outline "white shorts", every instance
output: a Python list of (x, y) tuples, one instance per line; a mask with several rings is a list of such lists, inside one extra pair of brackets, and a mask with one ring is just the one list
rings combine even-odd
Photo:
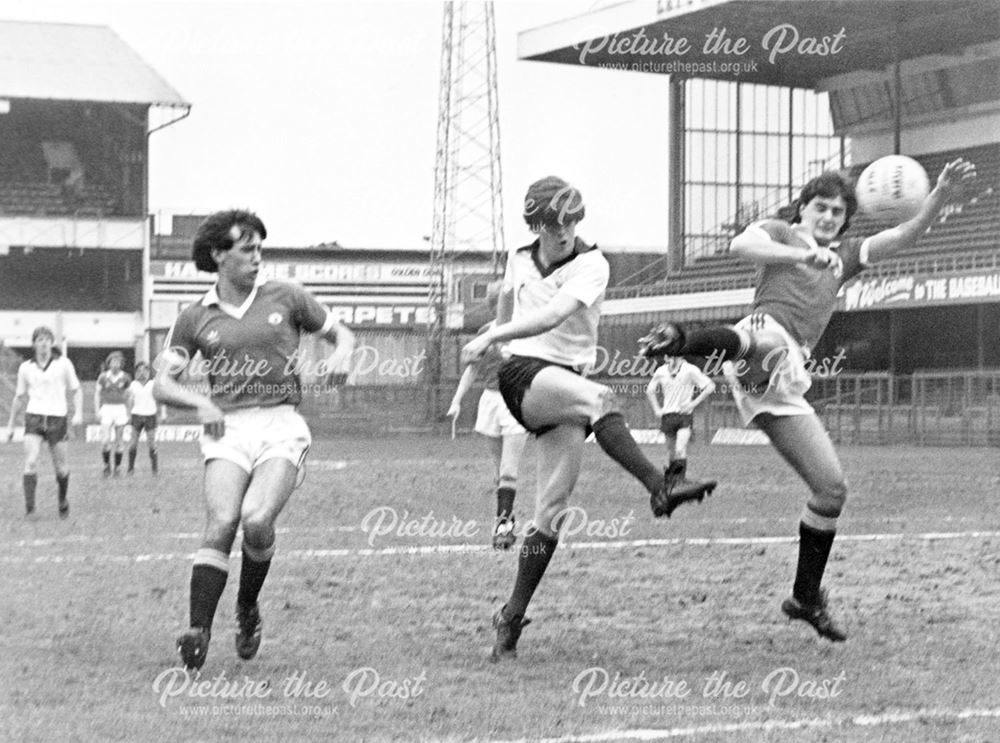
[(102, 404), (99, 410), (99, 419), (101, 427), (116, 426), (124, 426), (130, 423), (125, 404)]
[(270, 407), (257, 407), (232, 411), (225, 415), (225, 433), (220, 440), (205, 435), (201, 436), (201, 450), (206, 462), (212, 459), (222, 459), (233, 462), (249, 474), (259, 464), (269, 459), (280, 458), (287, 459), (300, 469), (311, 444), (311, 435), (306, 421), (290, 404)]
[(762, 394), (751, 394), (730, 380), (734, 400), (746, 425), (763, 412), (778, 416), (809, 415), (815, 413), (804, 396), (811, 386), (811, 377), (806, 367), (807, 353), (772, 316), (756, 314), (743, 319), (735, 327), (752, 332), (758, 331), (773, 331), (783, 338), (785, 347), (771, 353), (764, 359), (765, 369), (771, 369), (771, 374), (768, 386)]
[(510, 435), (526, 433), (525, 429), (520, 425), (510, 412), (499, 390), (484, 389), (479, 401), (474, 431), (483, 435), (494, 438)]

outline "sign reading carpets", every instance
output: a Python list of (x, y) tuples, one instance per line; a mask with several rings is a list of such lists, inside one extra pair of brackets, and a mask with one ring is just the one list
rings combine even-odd
[(985, 301), (1000, 301), (1000, 271), (995, 270), (949, 277), (918, 277), (911, 275), (869, 278), (862, 277), (846, 285), (842, 291), (842, 308), (847, 311), (889, 308), (899, 306), (923, 306), (945, 304), (975, 303)]

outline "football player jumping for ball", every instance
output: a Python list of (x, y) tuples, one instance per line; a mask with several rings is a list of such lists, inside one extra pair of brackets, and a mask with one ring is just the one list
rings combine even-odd
[(736, 403), (745, 422), (763, 430), (777, 450), (806, 483), (811, 492), (801, 517), (799, 557), (792, 595), (783, 602), (782, 611), (791, 618), (805, 620), (824, 638), (841, 642), (847, 637), (827, 612), (826, 592), (820, 586), (848, 490), (844, 474), (829, 436), (804, 396), (812, 381), (805, 364), (835, 310), (839, 287), (866, 267), (914, 244), (946, 203), (960, 192), (964, 183), (975, 176), (975, 166), (960, 158), (944, 166), (936, 184), (913, 219), (863, 239), (838, 240), (858, 207), (853, 185), (838, 172), (826, 172), (808, 182), (793, 205), (792, 223), (776, 219), (753, 224), (731, 242), (731, 251), (761, 267), (751, 314), (737, 324), (685, 332), (677, 323), (662, 323), (640, 342), (642, 354), (710, 358), (723, 361)]

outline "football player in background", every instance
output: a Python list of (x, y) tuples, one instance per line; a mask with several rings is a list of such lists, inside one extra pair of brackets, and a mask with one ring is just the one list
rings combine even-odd
[(663, 323), (642, 340), (642, 353), (650, 357), (659, 355), (710, 358), (722, 362), (743, 420), (759, 427), (812, 491), (801, 514), (799, 556), (792, 593), (781, 605), (786, 616), (808, 622), (821, 636), (832, 641), (844, 641), (847, 635), (828, 613), (826, 590), (820, 587), (847, 494), (847, 485), (837, 453), (824, 427), (804, 396), (812, 382), (806, 363), (836, 307), (838, 288), (866, 267), (916, 243), (945, 204), (960, 192), (964, 183), (975, 176), (975, 166), (959, 158), (947, 164), (914, 218), (864, 239), (840, 240), (857, 208), (854, 184), (836, 171), (825, 172), (807, 183), (792, 206), (790, 221), (772, 219), (753, 224), (731, 242), (731, 252), (761, 267), (751, 314), (734, 326), (721, 326), (687, 332), (677, 323)]
[[(67, 441), (69, 436), (68, 417), (72, 426), (82, 424), (83, 397), (82, 389), (73, 365), (54, 345), (55, 337), (52, 329), (42, 326), (32, 332), (33, 358), (19, 365), (15, 392), (8, 423), (8, 441), (12, 438), (15, 419), (23, 408), (25, 415), (23, 488), (26, 516), (33, 516), (37, 482), (37, 465), (43, 441), (48, 444), (58, 486), (58, 514), (63, 520), (69, 516), (68, 489), (70, 472), (67, 455)], [(67, 401), (67, 391), (73, 394), (73, 405), (69, 407)]]
[[(454, 421), (460, 416), (462, 400), (478, 377), (482, 379), (484, 387), (478, 404), (475, 431), (487, 438), (494, 469), (494, 486), (496, 490), (496, 517), (492, 537), (493, 549), (509, 550), (516, 541), (514, 507), (520, 462), (528, 437), (527, 433), (511, 414), (499, 390), (498, 372), (503, 360), (499, 345), (492, 345), (479, 361), (466, 365), (455, 392), (447, 413)], [(492, 324), (480, 328), (480, 333), (485, 332)]]
[(135, 378), (130, 384), (126, 397), (126, 405), (132, 428), (128, 454), (127, 475), (133, 475), (139, 444), (140, 434), (145, 430), (152, 475), (157, 475), (159, 462), (156, 444), (156, 432), (159, 421), (165, 417), (165, 411), (158, 406), (153, 394), (154, 381), (150, 377), (149, 364), (140, 361), (134, 368)]
[(660, 420), (660, 430), (665, 436), (668, 454), (668, 471), (681, 480), (686, 479), (687, 463), (687, 447), (691, 437), (694, 410), (716, 390), (716, 384), (697, 367), (680, 357), (669, 357), (655, 370), (646, 389), (646, 395), (654, 414)]
[[(291, 362), (295, 357), (301, 333), (315, 333), (344, 349), (353, 348), (353, 334), (299, 285), (275, 281), (258, 281), (266, 229), (258, 215), (240, 209), (211, 214), (198, 228), (193, 243), (193, 258), (197, 269), (218, 274), (217, 282), (201, 300), (188, 306), (178, 316), (168, 336), (155, 379), (154, 397), (163, 404), (195, 409), (204, 429), (201, 444), (204, 461), (204, 494), (207, 514), (204, 535), (191, 571), (189, 628), (176, 641), (185, 668), (200, 669), (206, 658), (216, 609), (228, 576), (230, 551), (240, 525), (243, 530), (242, 557), (236, 608), (236, 650), (241, 659), (254, 658), (261, 642), (261, 620), (258, 599), (275, 551), (275, 523), (303, 472), (304, 460), (312, 439), (307, 423), (296, 409), (301, 399), (301, 385)], [(182, 386), (177, 379), (199, 351), (208, 371), (209, 395)]]
[[(123, 457), (123, 431), (129, 420), (126, 404), (126, 398), (132, 378), (123, 370), (124, 356), (121, 351), (113, 351), (106, 358), (103, 371), (98, 375), (94, 392), (94, 406), (100, 426), (100, 439), (103, 464), (103, 476), (117, 475)], [(112, 468), (111, 460), (112, 454), (114, 463)]]

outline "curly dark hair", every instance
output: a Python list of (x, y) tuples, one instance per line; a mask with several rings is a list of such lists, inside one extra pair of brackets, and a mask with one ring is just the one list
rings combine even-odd
[[(844, 223), (838, 234), (842, 234), (849, 228), (851, 217), (856, 213), (858, 206), (854, 185), (849, 177), (838, 171), (826, 171), (807, 182), (803, 187), (797, 199), (793, 200), (787, 219), (793, 224), (801, 221), (801, 209), (818, 196), (829, 198), (843, 197), (846, 206)], [(779, 210), (779, 217), (785, 218), (786, 210)]]
[(205, 219), (197, 229), (192, 246), (192, 257), (198, 270), (212, 273), (217, 272), (218, 266), (212, 255), (212, 250), (230, 250), (236, 242), (252, 232), (258, 233), (263, 241), (267, 235), (266, 227), (260, 218), (252, 211), (235, 209), (216, 212)]
[(531, 230), (536, 233), (544, 226), (554, 227), (580, 222), (586, 214), (582, 196), (578, 190), (561, 178), (549, 176), (530, 185), (525, 197), (523, 217)]

